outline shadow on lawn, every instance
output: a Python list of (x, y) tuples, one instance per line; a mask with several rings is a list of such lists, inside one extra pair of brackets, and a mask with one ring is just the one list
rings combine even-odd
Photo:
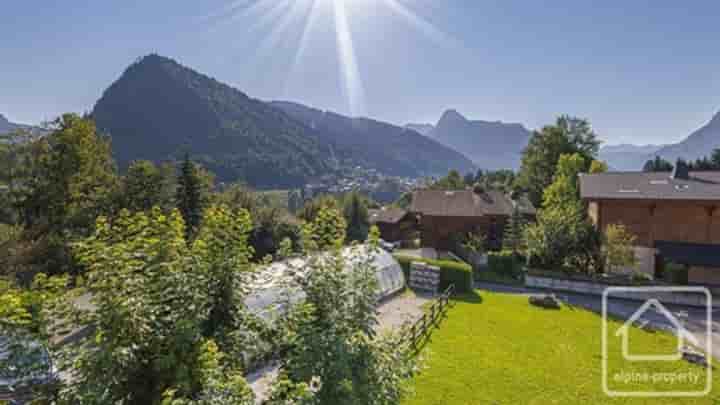
[(459, 302), (475, 304), (479, 304), (483, 302), (483, 298), (477, 290), (475, 291), (453, 295), (452, 301)]

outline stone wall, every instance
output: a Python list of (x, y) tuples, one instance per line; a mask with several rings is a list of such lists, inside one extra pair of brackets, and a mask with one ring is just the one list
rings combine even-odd
[[(525, 284), (527, 287), (562, 291), (601, 296), (607, 287), (620, 287), (588, 281), (583, 281), (526, 275), (525, 280)], [(658, 292), (647, 293), (629, 292), (613, 293), (613, 297), (640, 301), (644, 301), (650, 298), (654, 298), (665, 304), (670, 304), (692, 306), (704, 306), (706, 301), (705, 295), (700, 293)], [(720, 308), (720, 302), (713, 303), (713, 307)]]

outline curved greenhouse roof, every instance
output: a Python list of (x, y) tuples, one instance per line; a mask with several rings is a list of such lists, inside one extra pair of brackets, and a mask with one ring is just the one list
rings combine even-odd
[[(294, 258), (286, 261), (273, 263), (261, 268), (256, 272), (250, 285), (251, 292), (245, 299), (246, 306), (254, 313), (268, 319), (274, 312), (281, 311), (283, 302), (289, 301), (295, 303), (304, 300), (304, 295), (296, 280), (303, 278), (310, 270), (307, 258)], [(344, 248), (342, 254), (345, 264), (345, 270), (349, 271), (357, 264), (370, 257), (370, 264), (375, 269), (380, 291), (379, 298), (383, 299), (403, 289), (405, 285), (405, 278), (401, 266), (390, 253), (380, 249), (371, 252), (367, 245)]]

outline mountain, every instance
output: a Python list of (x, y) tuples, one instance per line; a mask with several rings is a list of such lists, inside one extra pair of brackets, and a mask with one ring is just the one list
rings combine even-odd
[(713, 149), (720, 148), (720, 111), (707, 124), (695, 131), (682, 141), (674, 144), (664, 145), (647, 145), (639, 146), (626, 144), (602, 147), (599, 154), (600, 159), (606, 161), (612, 170), (641, 170), (646, 161), (655, 157), (659, 156), (673, 163), (679, 158), (687, 160), (693, 160), (708, 156), (712, 153)]
[(0, 134), (7, 134), (13, 131), (22, 129), (34, 131), (41, 131), (41, 129), (30, 125), (21, 124), (10, 122), (4, 115), (0, 114)]
[(275, 101), (270, 104), (314, 129), (322, 142), (332, 146), (336, 160), (346, 165), (360, 165), (373, 168), (390, 175), (413, 177), (431, 175), (437, 176), (446, 174), (452, 168), (464, 173), (476, 170), (473, 163), (462, 154), (413, 130), (366, 118), (351, 118), (333, 112), (316, 109), (296, 103), (283, 101)]
[(605, 161), (612, 170), (631, 171), (640, 170), (646, 161), (665, 145), (641, 145), (621, 144), (619, 145), (613, 145), (603, 146), (599, 152), (599, 159)]
[(183, 66), (171, 59), (156, 55), (149, 55), (135, 62), (104, 92), (92, 111), (92, 115), (99, 129), (111, 135), (113, 153), (121, 168), (137, 158), (158, 161), (179, 159), (186, 151), (216, 174), (221, 181), (242, 180), (255, 187), (294, 187), (305, 183), (308, 178), (326, 173), (330, 170), (331, 150), (316, 137), (311, 129), (272, 107), (214, 79)]
[(430, 124), (418, 123), (410, 123), (405, 125), (405, 128), (415, 131), (423, 135), (427, 136), (431, 134), (431, 133), (435, 128), (434, 126)]
[(434, 139), (456, 150), (461, 151), (473, 160), (475, 164), (485, 169), (492, 169), (517, 168), (520, 164), (522, 151), (526, 146), (532, 134), (522, 124), (511, 123), (493, 122), (468, 119), (455, 110), (447, 110), (443, 114), (436, 126), (428, 135)]
[(693, 160), (710, 155), (713, 149), (720, 148), (720, 112), (718, 112), (707, 124), (695, 131), (682, 141), (678, 143), (665, 146), (657, 151), (656, 154), (671, 162), (675, 162), (679, 157), (688, 160)]

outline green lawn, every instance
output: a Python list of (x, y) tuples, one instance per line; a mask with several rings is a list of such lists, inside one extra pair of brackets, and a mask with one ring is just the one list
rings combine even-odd
[[(530, 306), (524, 296), (483, 292), (458, 298), (440, 328), (435, 330), (423, 353), (426, 359), (425, 368), (413, 381), (415, 394), (403, 402), (403, 405), (490, 404), (720, 404), (720, 382), (715, 374), (713, 380), (713, 390), (708, 397), (699, 398), (610, 398), (603, 393), (601, 382), (601, 318), (594, 313), (580, 309), (564, 307), (560, 310), (546, 310)], [(611, 376), (622, 370), (642, 373), (690, 372), (695, 376), (704, 377), (705, 369), (684, 362), (658, 363), (629, 363), (622, 359), (620, 341), (617, 337), (609, 346), (609, 367)], [(663, 333), (655, 333), (634, 329), (631, 333), (631, 350), (639, 349), (637, 354), (672, 353), (676, 343), (675, 336)], [(669, 385), (662, 383), (633, 383), (626, 385), (611, 380), (611, 389), (667, 389)], [(690, 390), (703, 387), (689, 383), (674, 383), (673, 387)], [(611, 336), (620, 324), (611, 321), (609, 329)]]

